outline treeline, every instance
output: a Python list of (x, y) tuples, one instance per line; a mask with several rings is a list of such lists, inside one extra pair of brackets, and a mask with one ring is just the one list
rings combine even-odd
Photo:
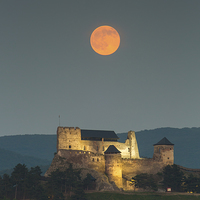
[(57, 170), (51, 173), (51, 175), (47, 178), (41, 176), (41, 170), (39, 166), (33, 167), (29, 170), (24, 164), (19, 164), (14, 167), (13, 171), (10, 176), (7, 174), (5, 174), (1, 177), (0, 175), (0, 199), (8, 200), (17, 199), (30, 199), (45, 200), (49, 199), (54, 200), (63, 200), (67, 197), (73, 200), (87, 200), (85, 195), (84, 190), (89, 189), (94, 189), (94, 179), (89, 173), (84, 180), (81, 180), (80, 174), (80, 170), (76, 170), (72, 168), (72, 165), (68, 166), (70, 167), (64, 171)]
[(137, 175), (131, 179), (131, 180), (130, 184), (136, 186), (134, 187), (139, 188), (146, 189), (156, 191), (160, 188), (167, 190), (167, 188), (171, 188), (171, 191), (179, 192), (200, 193), (200, 177), (194, 176), (192, 173), (186, 176), (180, 168), (180, 167), (174, 164), (175, 165), (168, 165), (164, 168), (162, 172), (158, 173), (155, 175), (144, 173)]

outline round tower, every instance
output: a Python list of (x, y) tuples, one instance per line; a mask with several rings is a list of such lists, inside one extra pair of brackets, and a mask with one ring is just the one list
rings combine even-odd
[(105, 172), (108, 176), (110, 182), (114, 181), (117, 187), (119, 188), (123, 188), (122, 181), (122, 166), (121, 153), (114, 145), (110, 145), (106, 151), (104, 152), (105, 160)]
[(157, 161), (160, 161), (167, 165), (170, 164), (168, 165), (173, 165), (174, 163), (174, 144), (172, 144), (165, 136), (163, 139), (158, 142), (159, 143), (154, 144), (154, 150), (153, 159)]

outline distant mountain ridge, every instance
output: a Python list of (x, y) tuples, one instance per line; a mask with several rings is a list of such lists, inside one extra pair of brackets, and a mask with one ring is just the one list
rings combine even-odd
[(51, 135), (39, 134), (36, 134), (32, 135), (20, 135), (6, 136), (0, 137), (0, 148), (18, 153), (22, 155), (26, 155), (31, 156), (42, 159), (45, 159), (51, 161), (53, 158), (56, 151), (57, 138), (56, 134)]
[[(6, 136), (0, 137), (0, 170), (4, 170), (12, 168), (19, 163), (26, 164), (29, 168), (30, 166), (34, 167), (37, 165), (44, 165), (48, 162), (50, 164), (54, 156), (56, 149), (57, 138), (56, 134), (50, 135), (41, 134), (39, 135), (20, 135)], [(199, 143), (200, 139), (200, 128), (184, 128), (180, 129), (176, 128), (159, 128), (157, 129), (149, 130), (145, 130), (136, 132), (136, 137), (138, 144), (139, 149), (139, 153), (141, 157), (148, 157), (152, 158), (154, 149), (153, 145), (159, 141), (164, 137), (174, 144), (175, 154), (175, 164), (181, 165), (185, 167), (192, 168), (200, 168), (200, 147)], [(124, 142), (127, 137), (127, 133), (119, 133), (118, 135), (120, 142)]]
[[(46, 166), (50, 165), (51, 161), (44, 159), (37, 158), (32, 156), (22, 155), (18, 153), (11, 151), (3, 149), (0, 148), (0, 170), (12, 169), (15, 166), (19, 163), (26, 164), (26, 165), (28, 168), (33, 167), (38, 165), (39, 166)], [(0, 174), (1, 175), (2, 175), (1, 171)], [(5, 173), (7, 173), (6, 171)]]

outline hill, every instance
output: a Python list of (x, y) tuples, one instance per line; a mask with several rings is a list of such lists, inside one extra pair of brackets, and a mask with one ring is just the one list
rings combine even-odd
[(54, 135), (38, 135), (34, 134), (36, 135), (20, 135), (6, 136), (0, 137), (0, 147), (3, 149), (12, 151), (18, 153), (22, 155), (26, 155), (31, 156), (42, 159), (46, 159), (47, 160), (52, 161), (54, 154), (57, 150), (56, 149), (57, 137), (54, 133)]
[(43, 166), (49, 166), (51, 162), (51, 161), (44, 159), (37, 158), (30, 156), (24, 156), (15, 152), (9, 151), (10, 150), (1, 149), (0, 147), (0, 161), (1, 159), (0, 166), (0, 171), (0, 175), (4, 175), (2, 174), (7, 173), (9, 174), (14, 167), (19, 163), (25, 164), (28, 168), (36, 166), (40, 166), (46, 170), (46, 167), (42, 167)]

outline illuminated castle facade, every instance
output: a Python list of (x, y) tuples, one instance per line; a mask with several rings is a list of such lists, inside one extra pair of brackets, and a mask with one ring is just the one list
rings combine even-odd
[[(91, 169), (103, 174), (107, 175), (110, 182), (114, 182), (118, 188), (131, 189), (128, 184), (131, 178), (138, 174), (143, 173), (149, 173), (154, 174), (158, 172), (165, 166), (169, 164), (172, 165), (174, 162), (174, 145), (166, 138), (164, 138), (160, 141), (154, 145), (154, 151), (153, 158), (140, 158), (139, 153), (135, 132), (129, 130), (125, 143), (118, 142), (118, 137), (114, 131), (92, 130), (87, 130), (78, 128), (68, 127), (57, 127), (57, 153), (53, 159), (64, 158), (68, 163), (72, 163), (75, 168), (87, 169)], [(46, 173), (47, 176), (52, 171), (60, 167), (57, 161), (54, 161)]]

